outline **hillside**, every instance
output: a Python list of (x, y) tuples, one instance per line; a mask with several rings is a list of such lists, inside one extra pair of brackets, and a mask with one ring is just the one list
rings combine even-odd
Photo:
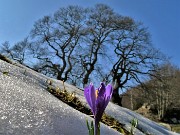
[[(158, 116), (157, 99), (157, 97), (152, 89), (151, 90), (145, 89), (143, 89), (139, 86), (136, 87), (128, 90), (120, 96), (122, 96), (122, 106), (129, 109), (133, 110), (139, 113), (144, 115), (144, 116), (153, 120), (154, 121), (164, 122), (170, 124), (180, 124), (180, 114), (179, 101), (177, 98), (177, 96), (178, 98), (180, 93), (177, 91), (175, 92), (171, 91), (171, 93), (175, 96), (173, 96), (169, 94), (167, 95), (172, 98), (168, 100), (170, 104), (169, 104), (166, 106), (168, 107), (163, 110), (167, 109), (164, 116), (160, 119)], [(176, 82), (173, 80), (169, 81), (170, 84), (173, 81)], [(147, 86), (148, 84), (150, 82), (147, 82)], [(170, 90), (173, 88), (171, 87), (169, 88), (171, 88)], [(179, 88), (178, 86), (177, 89)], [(163, 97), (162, 95), (161, 97)], [(160, 99), (160, 96), (159, 97)]]
[[(12, 62), (13, 63), (8, 63), (4, 61), (0, 60), (0, 111), (0, 134), (5, 135), (33, 135), (73, 135), (83, 135), (88, 134), (86, 123), (86, 119), (92, 120), (92, 118), (76, 110), (63, 102), (59, 100), (47, 91), (47, 83), (50, 79), (53, 87), (61, 89), (66, 89), (70, 93), (74, 93), (75, 96), (81, 101), (84, 106), (88, 107), (88, 106), (83, 95), (83, 91), (73, 86), (66, 83), (63, 86), (63, 82), (53, 79), (49, 78), (30, 69), (22, 65)], [(120, 107), (110, 102), (106, 110), (106, 114), (116, 119), (123, 125), (126, 130), (130, 130), (131, 126), (130, 122), (133, 118), (137, 118), (139, 122), (135, 134), (141, 135), (146, 134), (150, 134), (161, 135), (168, 134), (175, 135), (178, 133), (174, 133), (160, 126), (156, 123), (128, 109)], [(101, 123), (101, 135), (107, 135), (111, 134), (113, 135), (120, 134), (120, 133), (109, 127)]]

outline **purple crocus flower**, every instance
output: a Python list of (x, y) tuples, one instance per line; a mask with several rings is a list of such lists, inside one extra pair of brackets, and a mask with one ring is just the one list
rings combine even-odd
[(89, 86), (85, 87), (84, 92), (85, 97), (91, 109), (94, 116), (95, 122), (95, 135), (97, 135), (98, 130), (98, 126), (104, 111), (108, 104), (112, 96), (113, 90), (112, 85), (108, 84), (110, 85), (107, 85), (106, 87), (104, 83), (101, 83), (99, 88), (97, 89), (95, 89), (92, 83)]

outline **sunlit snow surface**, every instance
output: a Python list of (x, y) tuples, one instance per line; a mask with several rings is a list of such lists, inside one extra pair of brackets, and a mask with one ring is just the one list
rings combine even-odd
[[(0, 60), (0, 135), (87, 135), (88, 131), (86, 125), (86, 119), (93, 120), (88, 116), (83, 114), (60, 101), (45, 90), (47, 86), (46, 85), (47, 77), (46, 77), (18, 64), (14, 65), (10, 64)], [(102, 135), (118, 135), (119, 133), (112, 129), (102, 124), (101, 125), (101, 129)]]
[[(144, 134), (153, 135), (178, 135), (180, 134), (170, 131), (167, 129), (161, 126), (155, 122), (152, 121), (146, 118), (141, 115), (134, 112), (130, 110), (119, 106), (112, 103), (109, 103), (105, 111), (106, 113), (107, 114), (111, 116), (120, 122), (120, 123), (124, 125), (124, 128), (130, 131), (131, 127), (131, 122), (133, 118), (139, 119), (138, 120), (138, 125), (135, 131), (135, 135), (146, 135)], [(85, 106), (89, 107), (86, 102), (84, 97), (83, 92), (82, 90), (78, 89), (75, 87), (66, 83), (65, 88), (70, 92), (76, 93), (74, 94), (83, 102)], [(60, 81), (54, 80), (54, 85), (57, 87), (61, 87), (59, 88), (63, 89), (63, 85), (58, 82)]]
[[(88, 135), (85, 119), (92, 120), (89, 116), (83, 114), (73, 109), (60, 101), (46, 91), (47, 85), (46, 81), (50, 78), (29, 69), (19, 64), (13, 65), (7, 63), (0, 60), (0, 135)], [(148, 134), (155, 135), (179, 135), (160, 126), (156, 123), (136, 113), (129, 110), (110, 103), (106, 109), (106, 113), (117, 119), (120, 123), (124, 124), (124, 127), (128, 130), (130, 130), (131, 125), (130, 123), (133, 118), (137, 118), (139, 122), (137, 129), (135, 130), (135, 134), (138, 135)], [(65, 87), (69, 92), (73, 92), (81, 101), (84, 105), (88, 106), (83, 95), (83, 91), (69, 84), (65, 83)], [(101, 124), (101, 135), (118, 135), (119, 133), (108, 127)], [(52, 85), (61, 89), (63, 89), (62, 82), (54, 79), (50, 79), (53, 81)], [(3, 74), (3, 72), (7, 72), (9, 74)]]

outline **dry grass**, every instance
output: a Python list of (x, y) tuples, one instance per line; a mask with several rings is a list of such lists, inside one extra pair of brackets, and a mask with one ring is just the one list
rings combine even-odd
[(177, 125), (174, 124), (172, 125), (171, 126), (171, 130), (175, 132), (180, 133), (180, 124), (175, 124)]
[[(64, 90), (60, 90), (59, 88), (53, 88), (53, 86), (52, 85), (48, 85), (47, 88), (48, 91), (60, 100), (77, 110), (92, 117), (92, 115), (91, 110), (83, 105), (80, 101), (75, 95), (74, 93), (69, 93), (67, 90), (66, 91), (64, 86)], [(118, 121), (111, 117), (105, 114), (103, 114), (101, 121), (103, 123), (116, 130), (121, 133), (125, 134), (125, 135), (129, 134), (124, 128), (123, 130), (122, 124), (118, 122)], [(52, 83), (53, 82), (49, 83), (52, 84)]]

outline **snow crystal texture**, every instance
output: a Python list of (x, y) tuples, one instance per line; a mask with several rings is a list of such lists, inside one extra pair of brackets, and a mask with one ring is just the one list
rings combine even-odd
[[(62, 102), (46, 91), (47, 85), (46, 86), (47, 77), (23, 66), (17, 63), (13, 65), (0, 60), (0, 135), (87, 135), (88, 131), (86, 125), (86, 119), (92, 120), (90, 117), (74, 109)], [(108, 127), (101, 123), (101, 129), (102, 135), (119, 135), (118, 132)]]

